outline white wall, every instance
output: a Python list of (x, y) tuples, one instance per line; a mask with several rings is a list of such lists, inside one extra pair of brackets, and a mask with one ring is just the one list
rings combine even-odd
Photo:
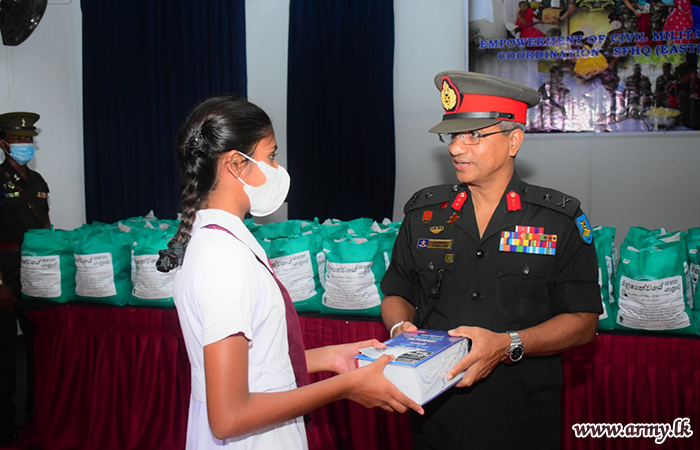
[(41, 117), (37, 124), (40, 133), (35, 139), (37, 150), (35, 159), (28, 165), (44, 177), (50, 188), (49, 203), (51, 220), (57, 228), (70, 229), (77, 227), (85, 222), (85, 200), (83, 163), (82, 68), (81, 17), (79, 0), (56, 0), (48, 5), (44, 16), (35, 30), (23, 43), (16, 47), (0, 46), (0, 113), (15, 111), (30, 111), (38, 113)]
[(464, 31), (463, 0), (436, 0), (428, 2), (420, 0), (395, 0), (395, 61), (394, 74), (395, 84), (396, 184), (393, 220), (403, 219), (403, 206), (415, 191), (426, 186), (452, 181), (454, 177), (446, 147), (439, 142), (437, 136), (426, 131), (441, 120), (443, 113), (438, 91), (434, 84), (434, 75), (445, 70), (464, 70)]
[[(278, 148), (278, 162), (287, 168), (287, 76), (289, 16), (289, 0), (246, 0), (246, 40), (248, 83), (248, 99), (267, 112), (272, 121)], [(278, 211), (264, 218), (256, 218), (256, 223), (264, 223), (287, 220), (287, 204), (285, 203)]]
[[(614, 226), (618, 231), (618, 243), (632, 225), (675, 230), (700, 226), (700, 134), (676, 132), (665, 134), (638, 134), (527, 135), (516, 164), (522, 177), (531, 183), (550, 186), (579, 198), (593, 223)], [(78, 0), (65, 5), (51, 4), (37, 30), (20, 47), (0, 47), (0, 112), (25, 109), (39, 112), (41, 133), (36, 140), (39, 147), (34, 167), (46, 178), (51, 188), (50, 202), (52, 219), (59, 228), (72, 228), (84, 223), (85, 217), (82, 134), (81, 14)], [(425, 186), (456, 181), (446, 150), (427, 130), (440, 120), (443, 113), (432, 77), (441, 70), (464, 69), (464, 0), (395, 0), (395, 91), (397, 170), (394, 219), (402, 219), (402, 206), (413, 192)], [(269, 113), (275, 127), (282, 165), (286, 163), (286, 80), (287, 66), (288, 0), (247, 1), (246, 5), (249, 97)]]

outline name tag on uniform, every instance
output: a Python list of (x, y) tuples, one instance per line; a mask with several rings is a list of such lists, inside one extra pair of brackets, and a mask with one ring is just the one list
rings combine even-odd
[(419, 238), (418, 241), (417, 247), (423, 249), (439, 249), (448, 250), (452, 249), (453, 240), (449, 239), (439, 239)]
[(544, 227), (529, 227), (517, 226), (515, 231), (502, 231), (499, 248), (500, 251), (509, 252), (534, 254), (549, 255), (554, 256), (556, 252), (557, 235), (544, 234)]

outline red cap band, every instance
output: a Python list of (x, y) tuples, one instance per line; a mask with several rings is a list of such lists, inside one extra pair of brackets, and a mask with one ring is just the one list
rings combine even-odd
[(501, 118), (501, 120), (512, 121), (526, 124), (527, 120), (527, 110), (528, 108), (526, 103), (508, 98), (486, 95), (467, 94), (463, 95), (460, 103), (456, 109), (451, 111), (445, 110), (445, 114), (468, 113), (487, 113), (492, 111), (505, 112), (514, 114), (514, 119)]

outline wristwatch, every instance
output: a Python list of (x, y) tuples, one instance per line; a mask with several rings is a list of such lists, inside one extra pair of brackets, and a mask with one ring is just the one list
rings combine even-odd
[(504, 362), (507, 364), (511, 364), (515, 363), (519, 361), (523, 358), (524, 354), (524, 348), (522, 344), (522, 340), (516, 331), (507, 331), (511, 338), (511, 344), (506, 356), (508, 356)]

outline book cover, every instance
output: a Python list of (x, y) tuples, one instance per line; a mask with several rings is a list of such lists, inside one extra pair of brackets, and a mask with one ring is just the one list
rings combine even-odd
[(395, 359), (387, 365), (384, 371), (385, 376), (410, 398), (422, 405), (428, 402), (460, 381), (465, 373), (462, 372), (450, 381), (446, 379), (447, 373), (456, 365), (459, 360), (468, 354), (471, 342), (468, 338), (450, 336), (446, 331), (426, 330), (419, 330), (415, 332), (406, 332), (384, 342), (388, 346), (383, 349), (372, 347), (360, 349), (361, 354), (356, 357), (357, 366), (361, 367), (369, 364), (385, 354), (393, 355)]

